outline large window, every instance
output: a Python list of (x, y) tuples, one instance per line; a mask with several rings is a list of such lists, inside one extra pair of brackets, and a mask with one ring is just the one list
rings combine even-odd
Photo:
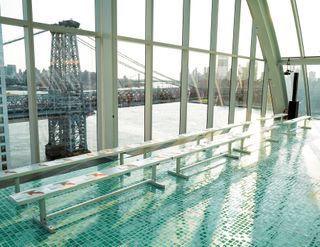
[(246, 112), (248, 96), (248, 89), (249, 69), (249, 61), (251, 60), (245, 59), (239, 59), (238, 62), (237, 78), (236, 89), (235, 113), (235, 122), (244, 122), (246, 118)]
[(278, 43), (280, 49), (280, 53), (282, 57), (287, 57), (298, 56), (300, 55), (297, 36), (294, 19), (292, 10), (290, 0), (284, 0), (280, 1), (276, 0), (268, 0), (268, 4), (269, 6), (273, 24), (275, 29)]
[(1, 16), (13, 18), (19, 19), (23, 19), (22, 0), (0, 0), (0, 2)]
[(234, 14), (234, 10), (235, 0), (222, 0), (224, 1), (219, 1), (218, 23), (217, 47), (217, 51), (221, 52), (230, 53), (231, 55), (232, 51), (233, 29)]
[(144, 112), (145, 82), (144, 61), (145, 57), (144, 45), (124, 42), (118, 42), (118, 118), (119, 140), (119, 145), (130, 144), (144, 141)]
[[(9, 168), (30, 164), (31, 160), (30, 147), (29, 120), (27, 81), (26, 67), (25, 62), (25, 45), (23, 40), (12, 42), (14, 40), (25, 37), (24, 36), (23, 28), (11, 26), (2, 25), (2, 31), (0, 27), (0, 33), (3, 37), (3, 44), (0, 44), (5, 52), (1, 54), (4, 61), (4, 74), (5, 86), (1, 88), (1, 105), (7, 100), (7, 108), (9, 120), (9, 127), (5, 125), (5, 109), (1, 109), (0, 128), (2, 133), (0, 134), (1, 144), (6, 143), (6, 149), (8, 164)], [(8, 127), (9, 135), (5, 136), (4, 129)]]
[(241, 4), (241, 8), (240, 25), (239, 44), (239, 48), (238, 53), (239, 55), (250, 56), (251, 39), (252, 25), (252, 18), (246, 1), (242, 1)]
[(153, 60), (154, 64), (153, 69), (153, 112), (152, 116), (153, 120), (153, 139), (174, 136), (179, 134), (180, 103), (180, 72), (181, 52), (180, 50), (164, 48), (155, 46)]
[(33, 8), (33, 20), (37, 22), (41, 22), (49, 24), (57, 24), (62, 21), (67, 20), (72, 20), (76, 21), (80, 23), (80, 28), (82, 29), (94, 31), (95, 29), (95, 18), (94, 1), (80, 0), (67, 0), (69, 1), (61, 0), (32, 0)]
[(310, 90), (311, 112), (313, 117), (320, 118), (320, 96), (319, 98), (320, 90), (320, 66), (318, 65), (309, 65), (308, 67), (307, 65), (308, 78)]
[(145, 38), (145, 0), (117, 0), (117, 29), (118, 35), (131, 37), (143, 39)]
[(183, 0), (154, 0), (154, 40), (156, 41), (181, 45), (182, 39), (182, 23), (183, 15), (182, 17), (183, 5)]
[(95, 56), (95, 40), (89, 37), (79, 36), (68, 34), (45, 32), (34, 36), (35, 48), (35, 67), (37, 94), (39, 136), (41, 160), (53, 159), (96, 150), (96, 89)]
[(211, 20), (211, 0), (201, 0), (203, 1), (195, 0), (191, 0), (190, 21), (190, 46), (193, 47), (201, 48), (206, 49), (208, 50), (210, 45), (210, 30), (211, 24), (210, 26)]
[(226, 125), (228, 122), (229, 103), (230, 91), (230, 87), (231, 65), (231, 57), (225, 56), (217, 56), (216, 80), (215, 84), (215, 88), (214, 105), (215, 103), (214, 112), (214, 126), (220, 127)]
[(305, 1), (301, 0), (297, 0), (298, 10), (301, 24), (302, 34), (304, 44), (305, 54), (307, 56), (320, 56), (319, 42), (320, 44), (320, 36), (317, 30), (317, 25), (320, 20), (319, 13), (320, 5), (320, 1), (316, 0), (311, 0)]
[(206, 128), (207, 112), (208, 90), (208, 77), (209, 59), (209, 55), (203, 53), (189, 52), (189, 80), (188, 78), (189, 89), (188, 96), (189, 94), (187, 110), (188, 108), (187, 121), (187, 131), (190, 132), (198, 130), (203, 130)]
[[(292, 100), (293, 90), (294, 73), (298, 73), (299, 75), (298, 84), (297, 99), (299, 102), (299, 115), (303, 115), (306, 113), (306, 109), (305, 90), (303, 76), (302, 71), (302, 67), (300, 66), (290, 66), (289, 69), (293, 71), (292, 72), (290, 75), (285, 75), (286, 88), (287, 90), (288, 100), (290, 101)], [(284, 66), (283, 69), (286, 70), (288, 66)]]

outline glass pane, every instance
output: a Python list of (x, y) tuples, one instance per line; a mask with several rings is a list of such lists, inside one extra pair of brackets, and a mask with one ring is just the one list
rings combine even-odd
[(263, 56), (261, 48), (259, 39), (257, 37), (256, 48), (256, 58), (264, 59), (263, 58)]
[(233, 28), (234, 16), (234, 10), (235, 0), (224, 0), (219, 2), (218, 24), (217, 45), (217, 51), (221, 52), (232, 53)]
[(283, 1), (275, 0), (268, 0), (268, 3), (272, 19), (273, 24), (275, 29), (278, 42), (281, 56), (284, 57), (291, 57), (300, 55), (297, 37), (294, 19), (292, 10), (290, 0), (281, 0)]
[(319, 98), (320, 92), (320, 66), (318, 65), (309, 65), (308, 67), (307, 65), (308, 79), (310, 90), (311, 112), (313, 117), (320, 118), (320, 96)]
[(241, 4), (241, 10), (240, 25), (239, 44), (239, 48), (238, 53), (239, 55), (250, 56), (251, 37), (252, 29), (252, 20), (250, 12), (246, 1), (242, 1)]
[[(285, 75), (286, 86), (288, 98), (289, 101), (293, 100), (292, 99), (293, 91), (293, 87), (294, 73), (299, 73), (298, 85), (297, 98), (296, 100), (300, 102), (299, 105), (299, 115), (305, 115), (306, 111), (305, 91), (304, 86), (304, 81), (303, 77), (302, 68), (301, 66), (290, 66), (289, 69), (293, 71), (292, 72), (290, 75)], [(283, 66), (283, 71), (287, 70), (287, 65)]]
[[(1, 44), (0, 51), (3, 47), (3, 54), (0, 52), (2, 62), (4, 59), (4, 68), (2, 65), (1, 74), (3, 75), (1, 83), (1, 95), (0, 99), (4, 105), (1, 116), (0, 126), (4, 128), (5, 132), (10, 131), (3, 136), (2, 135), (0, 144), (1, 146), (6, 145), (6, 156), (8, 168), (17, 167), (30, 164), (31, 160), (30, 148), (29, 115), (27, 89), (27, 79), (25, 61), (25, 52), (24, 41), (23, 39), (12, 43), (6, 43), (24, 36), (23, 28), (11, 26), (1, 25), (0, 30), (0, 35), (2, 35), (4, 43)], [(6, 114), (8, 113), (9, 125), (6, 119)], [(4, 164), (2, 159), (2, 164)]]
[(264, 62), (260, 61), (256, 61), (255, 64), (255, 74), (254, 78), (253, 91), (252, 108), (255, 109), (259, 110), (259, 114), (254, 118), (253, 118), (253, 114), (252, 116), (252, 120), (253, 119), (255, 119), (259, 117), (262, 104), (262, 92), (263, 86), (264, 68)]
[(143, 142), (144, 138), (144, 96), (145, 74), (144, 70), (145, 52), (143, 45), (124, 42), (118, 42), (118, 118), (119, 140), (119, 146), (135, 143)]
[(188, 81), (189, 87), (189, 93), (187, 109), (187, 131), (190, 132), (206, 129), (207, 113), (208, 87), (208, 78), (209, 58), (208, 54), (203, 53), (189, 52), (189, 77)]
[(248, 96), (248, 87), (249, 67), (249, 60), (247, 59), (240, 59), (239, 57), (238, 61), (237, 80), (236, 91), (235, 112), (235, 123), (245, 122), (246, 117), (247, 100)]
[(94, 1), (82, 0), (67, 0), (69, 1), (61, 0), (57, 0), (53, 1), (49, 0), (32, 0), (33, 8), (33, 20), (37, 22), (41, 22), (51, 24), (55, 24), (62, 21), (67, 20), (73, 20), (80, 23), (80, 28), (82, 29), (94, 31), (95, 29), (95, 6)]
[(231, 63), (231, 57), (225, 56), (217, 56), (217, 61), (215, 90), (215, 94), (214, 121), (214, 126), (218, 127), (222, 127), (228, 123), (229, 103), (230, 89), (230, 85)]
[(23, 19), (22, 1), (20, 0), (0, 0), (0, 2), (1, 16), (13, 18), (19, 19)]
[(182, 39), (182, 24), (183, 0), (154, 0), (154, 40), (156, 41), (181, 45)]
[(117, 29), (118, 35), (132, 37), (136, 38), (145, 39), (145, 0), (134, 0), (136, 1), (128, 0), (117, 0)]
[(35, 58), (37, 94), (39, 125), (40, 153), (42, 161), (71, 156), (87, 152), (96, 150), (96, 108), (97, 104), (96, 99), (95, 42), (94, 38), (68, 34), (45, 32), (34, 36), (35, 48)]
[(203, 1), (196, 0), (192, 0), (191, 2), (190, 19), (190, 47), (194, 47), (206, 49), (208, 50), (210, 47), (210, 32), (211, 24), (210, 26), (211, 20), (211, 0), (201, 0)]
[(300, 20), (304, 45), (305, 53), (306, 56), (320, 56), (319, 42), (320, 44), (320, 35), (318, 31), (317, 23), (319, 23), (320, 19), (319, 13), (320, 5), (320, 0), (307, 0), (309, 1), (296, 0), (297, 4)]
[(153, 111), (152, 115), (153, 121), (153, 139), (179, 135), (180, 103), (180, 84), (181, 62), (181, 51), (173, 49), (159, 47), (155, 46), (154, 48), (153, 61), (154, 65), (153, 66)]

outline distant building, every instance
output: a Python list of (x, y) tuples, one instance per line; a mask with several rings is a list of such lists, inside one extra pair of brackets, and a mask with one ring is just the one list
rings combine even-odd
[(17, 73), (16, 65), (12, 65), (8, 64), (9, 65), (5, 66), (5, 75), (11, 77), (15, 76)]
[(217, 76), (216, 76), (218, 80), (220, 80), (228, 78), (229, 61), (229, 59), (228, 57), (224, 57), (222, 56), (218, 58), (218, 63)]

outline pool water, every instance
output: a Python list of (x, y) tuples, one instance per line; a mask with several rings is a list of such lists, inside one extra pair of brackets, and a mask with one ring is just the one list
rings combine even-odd
[[(56, 234), (50, 234), (32, 221), (32, 217), (38, 215), (37, 203), (24, 207), (16, 207), (8, 199), (8, 195), (13, 194), (13, 188), (0, 189), (0, 246), (164, 246), (313, 246), (320, 246), (320, 121), (312, 120), (312, 130), (299, 130), (296, 135), (284, 135), (285, 127), (274, 131), (273, 138), (278, 139), (279, 143), (257, 143), (247, 148), (253, 152), (249, 155), (244, 155), (238, 160), (220, 158), (186, 170), (185, 174), (192, 175), (188, 181), (168, 175), (167, 171), (175, 168), (174, 162), (168, 162), (158, 167), (159, 182), (167, 186), (164, 191), (145, 185), (108, 199), (51, 219), (50, 223), (57, 228)], [(131, 176), (125, 176), (123, 180), (115, 179), (66, 193), (47, 201), (48, 211), (55, 211), (106, 193), (120, 187), (129, 185), (150, 175), (150, 170), (132, 172)], [(97, 167), (32, 182), (22, 185), (25, 189), (101, 169), (106, 166), (115, 165), (115, 162)], [(204, 159), (212, 154), (208, 152), (188, 157), (183, 162), (190, 164), (198, 159)]]

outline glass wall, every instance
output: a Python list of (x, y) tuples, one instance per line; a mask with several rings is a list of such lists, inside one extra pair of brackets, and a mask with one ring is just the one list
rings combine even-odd
[(9, 0), (11, 1), (5, 0), (0, 0), (0, 4), (1, 16), (13, 18), (18, 19), (23, 19), (22, 0)]
[(206, 128), (207, 112), (208, 90), (208, 77), (209, 59), (209, 55), (204, 53), (190, 52), (189, 55), (189, 73), (188, 86), (189, 84), (188, 100), (187, 111), (188, 109), (187, 120), (187, 131), (191, 132), (199, 130), (203, 130)]
[(246, 56), (250, 56), (251, 39), (252, 25), (252, 18), (246, 1), (242, 1), (241, 3), (241, 7), (240, 26), (239, 41), (239, 45), (238, 54), (241, 55)]
[(143, 39), (145, 38), (145, 0), (134, 0), (136, 1), (128, 0), (117, 0), (117, 31), (118, 35), (131, 37)]
[(232, 53), (233, 28), (234, 16), (234, 10), (235, 0), (222, 0), (224, 1), (219, 1), (218, 24), (217, 45), (217, 51), (222, 52), (228, 53)]
[(182, 14), (183, 8), (183, 0), (154, 0), (154, 40), (161, 42), (174, 44), (181, 45), (182, 39), (182, 22), (183, 18)]
[(153, 95), (152, 132), (153, 139), (175, 136), (179, 134), (180, 104), (180, 91), (181, 51), (179, 50), (154, 46), (153, 53)]
[(67, 20), (72, 20), (80, 23), (80, 28), (82, 29), (94, 31), (95, 29), (95, 8), (94, 1), (80, 0), (67, 0), (69, 1), (61, 0), (32, 0), (33, 10), (33, 20), (36, 22), (40, 22), (50, 24), (57, 24), (62, 21)]
[(246, 118), (246, 112), (248, 96), (248, 89), (249, 69), (249, 61), (251, 60), (245, 59), (238, 59), (238, 63), (237, 78), (236, 87), (235, 114), (235, 123), (244, 122)]
[(319, 42), (320, 44), (320, 36), (315, 25), (320, 21), (319, 11), (320, 7), (320, 1), (316, 0), (310, 0), (306, 1), (300, 0), (296, 0), (300, 19), (300, 23), (302, 31), (302, 35), (304, 44), (305, 56), (320, 56)]
[(194, 47), (201, 48), (208, 50), (209, 50), (210, 44), (211, 11), (211, 0), (201, 0), (203, 1), (195, 0), (191, 0), (190, 19), (190, 47)]
[(214, 126), (220, 127), (228, 124), (228, 120), (230, 92), (230, 87), (231, 65), (231, 57), (225, 56), (217, 56), (216, 79), (215, 85), (215, 89), (214, 104), (215, 104), (214, 111)]
[(308, 79), (309, 83), (310, 91), (311, 110), (312, 116), (318, 118), (316, 119), (320, 119), (320, 96), (319, 98), (320, 90), (320, 65), (311, 65), (307, 66)]
[[(3, 44), (0, 44), (3, 51), (3, 57), (1, 58), (4, 62), (4, 75), (4, 84), (1, 88), (1, 105), (7, 103), (1, 111), (0, 128), (2, 130), (8, 129), (8, 136), (1, 132), (1, 144), (6, 143), (6, 149), (8, 164), (7, 162), (9, 168), (18, 167), (24, 165), (30, 164), (31, 160), (30, 147), (29, 120), (29, 116), (27, 88), (27, 79), (25, 59), (25, 45), (23, 39), (13, 42), (11, 41), (24, 37), (23, 28), (5, 25), (1, 25), (0, 34), (3, 38)], [(5, 127), (5, 111), (8, 111), (9, 125)]]
[(282, 57), (291, 57), (300, 55), (298, 41), (297, 36), (294, 19), (291, 5), (290, 0), (284, 0), (280, 1), (276, 0), (268, 0), (268, 3), (272, 20), (276, 33), (278, 43), (280, 49), (280, 53)]
[(124, 42), (118, 42), (118, 119), (119, 145), (130, 144), (144, 141), (144, 116), (145, 78), (144, 65), (145, 55), (144, 46), (139, 44)]
[[(301, 66), (289, 66), (289, 70), (291, 70), (292, 71), (290, 75), (285, 75), (286, 88), (287, 90), (288, 100), (291, 101), (292, 99), (293, 91), (293, 87), (294, 73), (298, 73), (299, 74), (298, 87), (297, 95), (297, 99), (300, 103), (299, 104), (299, 115), (305, 115), (306, 111), (305, 89), (304, 85), (304, 81), (303, 77), (302, 68)], [(283, 66), (284, 71), (287, 70), (288, 67), (287, 66)]]
[[(219, 1), (218, 23), (211, 23), (212, 0), (190, 1), (190, 16), (183, 16), (183, 0), (154, 0), (152, 16), (146, 17), (146, 0), (117, 0), (116, 26), (117, 40), (117, 57), (112, 59), (117, 60), (117, 83), (118, 113), (114, 124), (118, 124), (118, 144), (124, 145), (143, 141), (145, 132), (144, 119), (152, 117), (152, 138), (160, 138), (174, 136), (179, 133), (179, 127), (187, 126), (188, 132), (206, 129), (207, 124), (208, 86), (210, 65), (209, 60), (210, 55), (217, 52), (214, 101), (213, 126), (223, 126), (227, 124), (230, 100), (230, 80), (231, 70), (237, 70), (236, 103), (236, 122), (244, 119), (247, 105), (248, 71), (251, 37), (251, 27), (252, 21), (246, 1), (242, 1), (240, 31), (238, 67), (232, 69), (231, 58), (238, 55), (232, 53), (235, 0)], [(11, 85), (7, 87), (8, 95), (8, 105), (10, 124), (8, 125), (11, 149), (12, 153), (23, 150), (23, 157), (14, 157), (13, 163), (18, 165), (30, 162), (30, 146), (25, 56), (23, 37), (23, 28), (14, 26), (24, 24), (26, 29), (34, 30), (35, 77), (37, 100), (38, 112), (39, 141), (41, 160), (46, 160), (49, 148), (53, 154), (60, 150), (52, 147), (65, 137), (63, 133), (73, 132), (70, 144), (84, 151), (93, 151), (97, 149), (96, 111), (97, 107), (96, 42), (94, 36), (101, 40), (106, 37), (95, 31), (95, 1), (75, 0), (66, 1), (32, 0), (33, 24), (23, 20), (23, 8), (21, 0), (0, 0), (2, 16), (19, 19), (20, 22), (8, 19), (12, 26), (3, 26), (5, 80)], [(145, 110), (145, 57), (152, 58), (152, 114)], [(47, 30), (37, 30), (39, 23), (54, 24), (68, 20), (60, 25), (77, 28), (72, 31), (78, 35), (50, 32), (53, 28), (48, 25), (41, 26)], [(189, 46), (181, 48), (183, 20), (190, 20), (189, 26)], [(210, 51), (211, 25), (217, 25), (217, 50)], [(181, 95), (181, 74), (188, 75), (188, 86), (187, 95)], [(182, 71), (182, 49), (189, 54), (187, 71)], [(145, 27), (153, 20), (151, 40), (145, 41)], [(22, 120), (18, 122), (12, 119), (12, 110), (17, 114), (17, 105), (25, 108), (19, 116)], [(259, 91), (254, 93), (253, 106), (257, 107), (260, 100)], [(17, 132), (12, 133), (12, 126), (24, 132), (18, 135), (24, 140), (15, 138)], [(180, 123), (180, 115), (187, 112), (186, 123)], [(187, 106), (180, 103), (183, 97), (187, 97)], [(72, 129), (63, 129), (66, 123), (73, 125)], [(64, 41), (68, 35), (70, 43), (64, 45)], [(254, 82), (260, 87), (258, 74)], [(262, 57), (258, 44), (257, 57)], [(18, 38), (16, 42), (9, 43), (5, 42)], [(85, 31), (92, 31), (92, 37), (84, 36), (91, 34)], [(152, 49), (146, 49), (146, 44)]]
[[(96, 77), (95, 54), (95, 40), (90, 37), (79, 36), (70, 34), (52, 33), (47, 31), (34, 36), (35, 50), (35, 67), (37, 94), (39, 136), (41, 161), (63, 157), (90, 151), (94, 151), (97, 149), (96, 142), (96, 111), (97, 107), (96, 96)], [(62, 46), (65, 48), (65, 52), (59, 52)], [(36, 34), (40, 30), (35, 30)]]
[(264, 62), (260, 61), (255, 61), (255, 69), (254, 74), (253, 89), (252, 108), (252, 115), (251, 119), (253, 120), (258, 119), (261, 113), (262, 101), (262, 97), (264, 70)]

